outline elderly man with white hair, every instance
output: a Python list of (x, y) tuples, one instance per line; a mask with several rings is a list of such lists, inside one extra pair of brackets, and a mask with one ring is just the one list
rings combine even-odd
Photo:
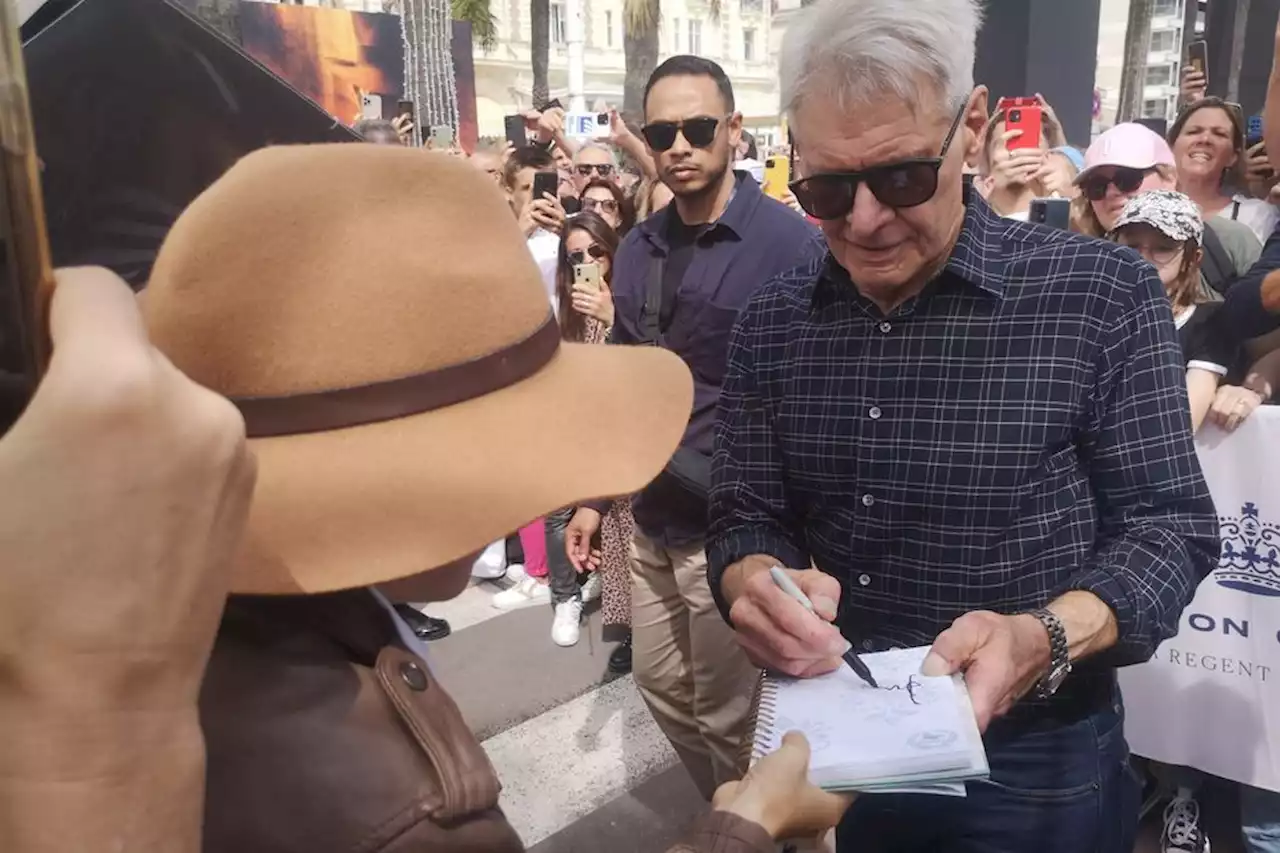
[[(859, 652), (931, 644), (925, 675), (964, 671), (991, 765), (990, 781), (970, 782), (965, 799), (906, 794), (863, 797), (838, 830), (841, 851), (1132, 851), (1140, 794), (1129, 766), (1115, 667), (1145, 661), (1173, 632), (1198, 583), (1215, 566), (1219, 545), (1216, 515), (1193, 449), (1181, 355), (1167, 300), (1154, 267), (1119, 247), (1042, 226), (1001, 219), (961, 181), (964, 161), (976, 155), (989, 99), (971, 76), (980, 11), (978, 0), (818, 0), (789, 27), (780, 56), (783, 99), (802, 165), (793, 194), (826, 233), (827, 255), (765, 284), (744, 310), (733, 335), (715, 442), (708, 546), (710, 586), (753, 661), (800, 678), (835, 670), (850, 641)], [(783, 565), (816, 606), (818, 619), (776, 587), (768, 570)]]

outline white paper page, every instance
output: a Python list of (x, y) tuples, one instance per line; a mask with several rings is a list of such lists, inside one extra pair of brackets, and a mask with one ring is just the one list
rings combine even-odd
[(811, 779), (821, 785), (837, 779), (846, 782), (898, 776), (955, 771), (962, 776), (972, 769), (975, 727), (962, 690), (951, 677), (927, 678), (918, 673), (928, 647), (862, 655), (879, 686), (873, 689), (845, 665), (831, 674), (811, 679), (777, 679), (770, 736), (764, 745), (766, 754), (779, 746), (784, 733), (797, 729), (805, 734), (812, 748)]

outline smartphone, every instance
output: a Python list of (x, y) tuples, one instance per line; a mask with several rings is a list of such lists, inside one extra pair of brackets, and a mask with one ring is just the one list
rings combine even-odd
[(1036, 198), (1031, 201), (1028, 217), (1028, 222), (1043, 224), (1066, 231), (1070, 229), (1070, 200), (1061, 198)]
[(1191, 66), (1205, 77), (1206, 81), (1208, 80), (1207, 66), (1207, 42), (1203, 40), (1198, 40), (1190, 43), (1187, 49), (1188, 61)]
[(449, 150), (453, 146), (455, 137), (452, 127), (445, 125), (432, 126), (430, 133), (430, 142), (433, 149), (438, 150)]
[(557, 196), (559, 181), (559, 175), (555, 172), (538, 172), (534, 174), (532, 188), (532, 199), (542, 199), (545, 195), (549, 195), (553, 197)]
[(364, 119), (370, 119), (379, 120), (383, 119), (383, 101), (382, 96), (374, 93), (367, 93), (361, 92), (361, 117)]
[(15, 3), (4, 3), (0, 5), (0, 49), (5, 85), (0, 87), (0, 192), (0, 387), (0, 431), (6, 431), (20, 415), (47, 366), (51, 348), (47, 326), (47, 311), (54, 284), (40, 179), (40, 162), (35, 149), (26, 76)]
[(560, 99), (556, 98), (555, 99), (551, 99), (545, 102), (542, 106), (538, 107), (539, 112), (545, 112), (551, 109), (564, 109)]
[(1005, 110), (1005, 130), (1022, 130), (1021, 135), (1010, 140), (1007, 146), (1009, 150), (1042, 148), (1042, 109), (1038, 101), (1033, 98), (1001, 99), (999, 107)]
[(600, 268), (596, 263), (574, 264), (573, 270), (575, 287), (580, 287), (594, 293), (598, 293), (601, 289)]
[(412, 121), (415, 112), (414, 107), (414, 103), (410, 100), (402, 99), (398, 101), (396, 118), (407, 114)]
[(605, 139), (610, 135), (610, 117), (608, 113), (568, 113), (565, 117), (565, 134), (572, 138)]
[(790, 177), (790, 165), (789, 158), (778, 156), (767, 157), (765, 162), (764, 185), (763, 190), (765, 194), (776, 199), (781, 199), (787, 194)]
[(1167, 137), (1168, 129), (1168, 122), (1167, 118), (1161, 117), (1145, 117), (1133, 119), (1133, 123), (1146, 127), (1161, 137), (1162, 139)]
[(528, 143), (528, 137), (525, 120), (522, 115), (508, 115), (504, 117), (504, 127), (506, 139), (515, 147), (525, 147)]
[(1264, 141), (1263, 126), (1263, 118), (1261, 114), (1250, 116), (1247, 122), (1246, 139), (1246, 147), (1252, 147)]

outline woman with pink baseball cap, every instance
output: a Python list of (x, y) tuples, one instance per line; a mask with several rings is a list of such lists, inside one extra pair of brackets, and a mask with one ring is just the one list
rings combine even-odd
[(1113, 229), (1128, 200), (1138, 194), (1155, 189), (1176, 190), (1177, 177), (1173, 152), (1163, 138), (1144, 126), (1132, 123), (1122, 123), (1099, 135), (1085, 153), (1085, 166), (1074, 180), (1081, 193), (1072, 204), (1072, 219), (1075, 229), (1091, 236), (1102, 237)]

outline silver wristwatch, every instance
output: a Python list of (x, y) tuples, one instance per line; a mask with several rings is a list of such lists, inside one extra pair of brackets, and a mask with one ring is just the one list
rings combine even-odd
[(1056, 692), (1072, 670), (1067, 639), (1065, 629), (1058, 617), (1048, 609), (1039, 609), (1029, 613), (1043, 625), (1049, 635), (1051, 656), (1049, 668), (1035, 688), (1036, 696), (1042, 699), (1048, 698)]

